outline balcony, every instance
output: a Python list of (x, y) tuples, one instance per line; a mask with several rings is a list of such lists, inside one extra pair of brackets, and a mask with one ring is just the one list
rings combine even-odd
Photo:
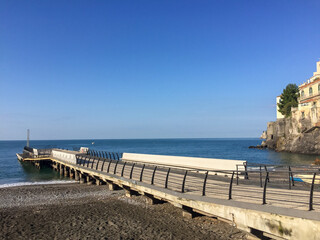
[(320, 91), (316, 92), (318, 93), (313, 93), (305, 94), (304, 96), (300, 96), (298, 99), (298, 101), (301, 101), (312, 98), (312, 97), (319, 96), (320, 95)]

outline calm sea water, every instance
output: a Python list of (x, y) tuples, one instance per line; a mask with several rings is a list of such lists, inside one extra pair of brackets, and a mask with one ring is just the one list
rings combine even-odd
[[(291, 165), (312, 163), (317, 156), (285, 153), (279, 153), (269, 150), (249, 149), (247, 146), (261, 144), (261, 139), (141, 139), (133, 140), (65, 140), (30, 141), (30, 146), (37, 148), (63, 148), (72, 149), (82, 147), (80, 146), (88, 147), (94, 150), (117, 152), (145, 153), (150, 154), (185, 156), (214, 158), (229, 159), (246, 160), (251, 163), (278, 164), (286, 164)], [(58, 173), (49, 168), (37, 169), (30, 164), (26, 163), (20, 163), (17, 159), (15, 154), (21, 152), (26, 143), (25, 141), (0, 141), (0, 185), (15, 184), (47, 182), (66, 180), (60, 177)]]

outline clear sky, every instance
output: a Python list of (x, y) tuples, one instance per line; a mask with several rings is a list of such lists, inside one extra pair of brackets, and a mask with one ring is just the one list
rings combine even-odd
[(250, 137), (259, 137), (268, 122), (276, 119), (275, 99), (288, 83), (301, 83), (311, 76), (316, 69), (316, 62), (320, 57), (320, 1), (269, 0), (201, 1), (174, 0), (162, 1), (139, 0), (133, 1), (88, 1), (49, 1), (1, 0), (0, 5), (0, 140), (26, 139), (26, 128), (31, 129), (31, 139), (163, 138)]

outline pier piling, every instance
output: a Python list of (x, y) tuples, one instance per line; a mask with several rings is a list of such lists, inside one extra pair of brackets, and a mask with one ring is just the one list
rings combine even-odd
[(79, 175), (78, 171), (75, 170), (75, 174), (74, 174), (76, 182), (77, 181), (81, 180), (79, 179)]

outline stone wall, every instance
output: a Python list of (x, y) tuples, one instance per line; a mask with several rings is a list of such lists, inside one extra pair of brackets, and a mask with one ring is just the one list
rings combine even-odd
[(294, 118), (286, 118), (280, 119), (274, 122), (268, 122), (267, 127), (265, 144), (269, 149), (273, 149), (277, 151), (283, 151), (296, 153), (313, 154), (320, 154), (320, 128), (316, 126), (314, 128), (309, 119), (299, 120), (299, 121)]

